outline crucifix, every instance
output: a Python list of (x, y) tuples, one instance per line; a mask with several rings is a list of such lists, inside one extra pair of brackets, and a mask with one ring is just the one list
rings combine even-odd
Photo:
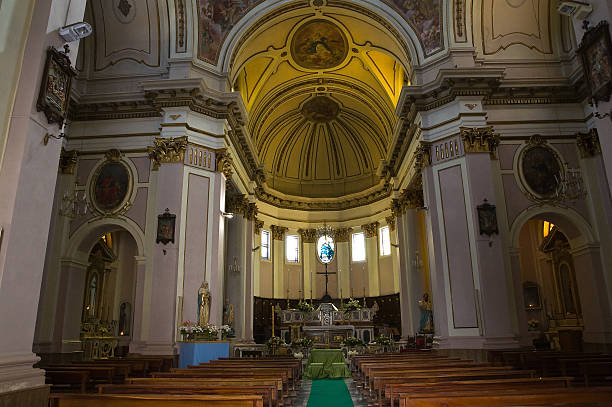
[(315, 274), (325, 275), (325, 294), (321, 299), (322, 301), (327, 302), (331, 302), (332, 299), (328, 292), (328, 288), (329, 276), (331, 274), (338, 274), (335, 272), (328, 272), (328, 265), (326, 262), (325, 267), (325, 272), (318, 272)]

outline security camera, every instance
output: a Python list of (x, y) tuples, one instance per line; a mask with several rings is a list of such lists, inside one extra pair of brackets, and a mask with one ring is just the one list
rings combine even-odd
[(582, 20), (588, 17), (588, 16), (593, 10), (592, 6), (588, 3), (572, 0), (561, 0), (557, 8), (558, 13), (568, 16), (573, 17), (579, 20)]
[(79, 40), (88, 37), (93, 31), (91, 25), (85, 22), (79, 22), (60, 28), (59, 31), (59, 35), (67, 42), (71, 42)]

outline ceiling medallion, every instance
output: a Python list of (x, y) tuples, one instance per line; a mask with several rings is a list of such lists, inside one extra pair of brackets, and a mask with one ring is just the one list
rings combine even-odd
[(113, 8), (114, 14), (118, 21), (123, 24), (127, 24), (133, 21), (135, 17), (136, 11), (136, 7), (133, 0), (113, 0)]
[(302, 115), (308, 120), (312, 122), (328, 122), (336, 118), (340, 112), (340, 108), (339, 104), (330, 98), (325, 96), (316, 96), (306, 102), (302, 108)]
[(348, 43), (346, 37), (338, 26), (326, 20), (312, 20), (300, 26), (292, 38), (291, 47), (291, 53), (294, 60), (297, 64), (304, 68), (311, 69), (327, 69), (336, 67), (346, 59), (348, 52)]

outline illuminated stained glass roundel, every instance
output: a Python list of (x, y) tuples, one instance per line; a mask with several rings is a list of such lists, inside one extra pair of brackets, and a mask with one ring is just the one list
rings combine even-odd
[(334, 247), (334, 243), (333, 239), (329, 236), (321, 236), (317, 243), (317, 254), (320, 261), (324, 264), (330, 263), (333, 259), (335, 254)]

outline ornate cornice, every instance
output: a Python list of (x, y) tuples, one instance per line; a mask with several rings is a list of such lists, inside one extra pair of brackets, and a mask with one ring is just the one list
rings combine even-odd
[(602, 153), (598, 135), (597, 129), (593, 128), (594, 129), (590, 129), (588, 133), (576, 133), (576, 142), (582, 158), (589, 158)]
[(348, 242), (349, 240), (350, 235), (352, 231), (352, 228), (336, 228), (338, 229), (334, 229), (334, 238), (337, 243), (344, 242)]
[(430, 144), (425, 142), (421, 141), (415, 152), (415, 165), (418, 170), (421, 170), (428, 166), (430, 166), (432, 162), (431, 155), (431, 148)]
[(464, 127), (460, 128), (460, 134), (464, 145), (465, 153), (489, 153), (492, 159), (496, 159), (497, 146), (499, 145), (499, 135), (495, 134), (491, 125), (487, 127), (477, 128), (468, 128)]
[(227, 184), (230, 182), (233, 174), (233, 159), (227, 150), (222, 150), (216, 153), (216, 165), (215, 170), (221, 173), (225, 176)]
[(161, 164), (166, 163), (183, 163), (185, 151), (188, 143), (186, 135), (182, 137), (174, 138), (156, 138), (153, 147), (148, 147), (147, 150), (149, 157), (153, 163), (153, 169), (154, 171), (158, 170)]
[(286, 227), (271, 225), (271, 229), (272, 235), (273, 240), (284, 240), (284, 237), (286, 232), (288, 228)]
[(377, 222), (368, 223), (368, 224), (361, 225), (362, 230), (364, 231), (367, 238), (369, 238), (376, 237), (378, 234), (378, 230), (379, 222), (375, 221)]
[(301, 238), (304, 243), (312, 243), (316, 242), (317, 232), (316, 234), (316, 229), (299, 229), (298, 232), (300, 234)]
[(408, 209), (412, 209), (421, 208), (424, 206), (424, 200), (422, 186), (419, 188), (417, 184), (414, 187), (404, 190), (400, 196), (400, 197), (392, 200), (390, 209), (392, 214), (392, 218), (396, 218), (403, 215)]
[(76, 167), (78, 160), (78, 154), (76, 150), (66, 150), (62, 147), (59, 163), (58, 169), (60, 173), (65, 174), (74, 174), (74, 168)]

